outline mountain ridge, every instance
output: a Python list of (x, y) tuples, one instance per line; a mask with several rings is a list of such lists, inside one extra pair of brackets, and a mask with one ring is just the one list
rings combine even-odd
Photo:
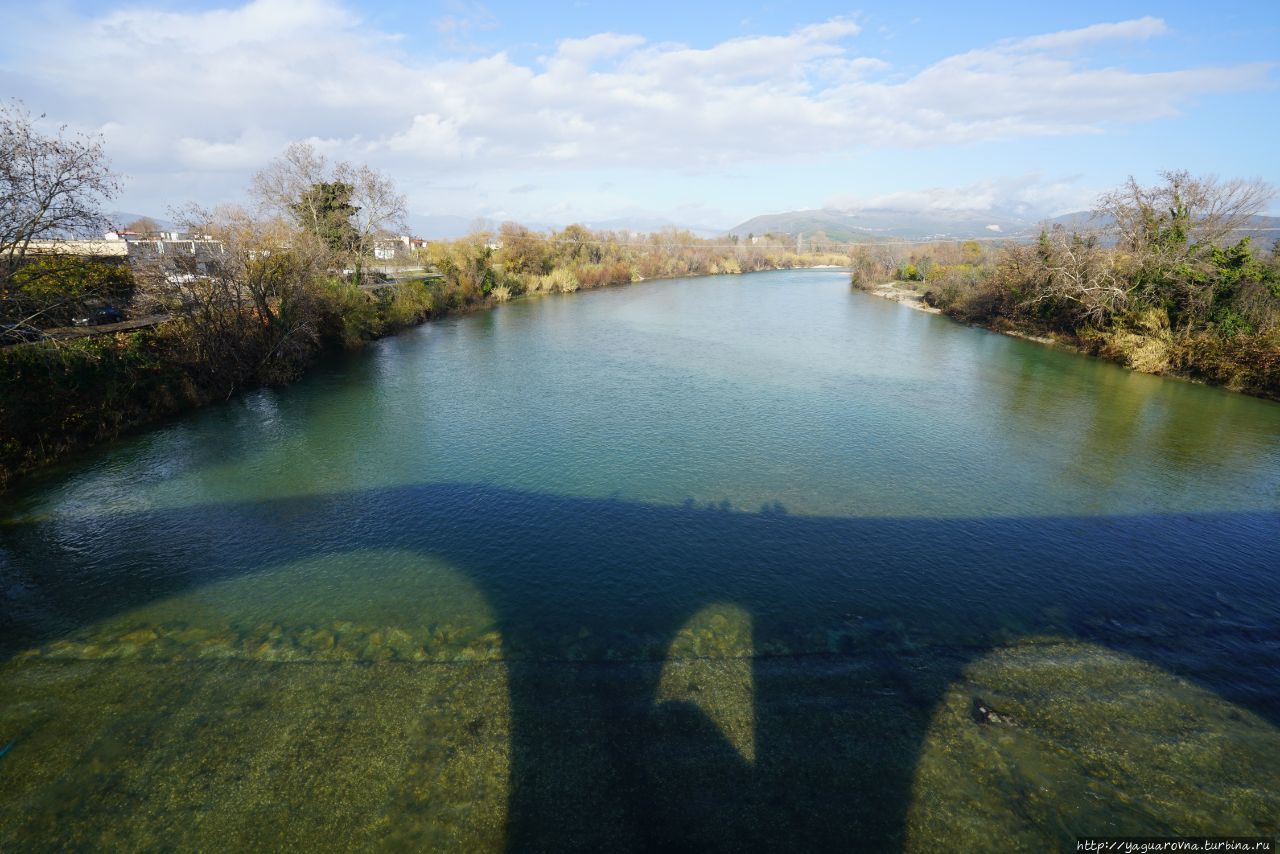
[[(743, 237), (769, 234), (812, 238), (821, 232), (835, 242), (915, 241), (970, 239), (1026, 239), (1034, 237), (1044, 225), (1081, 229), (1101, 223), (1091, 211), (1079, 211), (1048, 217), (1003, 210), (912, 212), (883, 209), (843, 210), (822, 208), (761, 215), (749, 219), (729, 230), (728, 235)], [(1237, 234), (1259, 238), (1259, 243), (1272, 234), (1280, 238), (1280, 216), (1256, 215)]]

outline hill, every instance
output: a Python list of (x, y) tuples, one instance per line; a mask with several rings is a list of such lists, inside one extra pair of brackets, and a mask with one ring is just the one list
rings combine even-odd
[(867, 242), (881, 240), (965, 239), (979, 237), (1018, 237), (1033, 233), (1039, 221), (1005, 212), (979, 212), (967, 211), (913, 212), (867, 209), (852, 211), (818, 209), (757, 216), (731, 229), (729, 233), (740, 236), (769, 234), (802, 235), (811, 236), (822, 231), (830, 239), (843, 242)]
[[(1028, 239), (1035, 237), (1044, 224), (1059, 224), (1069, 229), (1096, 228), (1103, 224), (1086, 211), (1074, 212), (1047, 219), (1029, 215), (998, 211), (951, 211), (913, 212), (868, 209), (853, 211), (814, 209), (757, 216), (734, 227), (728, 233), (740, 237), (769, 234), (812, 237), (822, 231), (830, 239), (841, 242), (873, 242), (878, 240), (913, 241), (988, 238)], [(1237, 231), (1239, 237), (1252, 236), (1256, 244), (1269, 246), (1280, 234), (1280, 217), (1259, 215), (1251, 218), (1247, 226)]]

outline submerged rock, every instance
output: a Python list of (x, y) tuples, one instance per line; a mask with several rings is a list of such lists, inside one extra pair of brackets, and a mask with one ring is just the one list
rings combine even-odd
[(225, 658), (232, 657), (235, 652), (232, 640), (226, 636), (216, 635), (205, 639), (196, 644), (196, 655), (201, 658)]
[(992, 709), (981, 697), (974, 696), (972, 700), (971, 715), (976, 724), (982, 725), (991, 724), (1013, 726), (1018, 725), (1012, 717)]
[(404, 660), (412, 659), (417, 646), (413, 637), (410, 633), (402, 629), (388, 627), (385, 631), (385, 641), (386, 645), (397, 659)]
[(312, 649), (319, 652), (328, 652), (334, 648), (336, 642), (334, 634), (330, 631), (326, 629), (320, 629), (311, 636), (307, 645)]
[(123, 643), (131, 644), (137, 646), (142, 646), (154, 642), (158, 636), (154, 630), (147, 628), (141, 628), (123, 635), (119, 640)]

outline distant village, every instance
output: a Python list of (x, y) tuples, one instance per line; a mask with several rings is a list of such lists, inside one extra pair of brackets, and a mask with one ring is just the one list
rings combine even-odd
[[(102, 238), (57, 239), (33, 240), (27, 248), (28, 253), (34, 255), (70, 255), (105, 261), (125, 260), (132, 266), (148, 263), (164, 257), (180, 254), (191, 256), (212, 258), (224, 252), (222, 243), (209, 235), (172, 230), (140, 231), (119, 229), (106, 231)], [(373, 249), (374, 259), (385, 262), (407, 261), (413, 259), (415, 250), (426, 248), (428, 241), (423, 238), (401, 235), (381, 239), (375, 242)]]
[[(159, 273), (170, 285), (187, 284), (212, 272), (212, 266), (228, 251), (223, 242), (208, 234), (188, 231), (129, 227), (105, 231), (101, 238), (32, 239), (24, 250), (28, 264), (44, 259), (77, 259), (97, 265), (102, 269), (125, 268), (130, 274)], [(39, 319), (0, 322), (0, 347), (40, 340), (52, 340), (143, 328), (170, 320), (169, 312), (141, 311), (121, 294), (87, 293), (56, 311), (42, 312)], [(373, 292), (395, 281), (388, 274), (393, 269), (417, 268), (421, 264), (419, 251), (429, 244), (425, 238), (402, 235), (374, 240), (371, 255), (381, 270), (370, 270), (369, 280), (360, 287)], [(433, 278), (436, 274), (422, 270), (418, 275)]]

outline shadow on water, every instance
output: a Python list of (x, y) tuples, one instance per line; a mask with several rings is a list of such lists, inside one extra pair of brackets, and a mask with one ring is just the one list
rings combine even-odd
[[(982, 519), (798, 518), (776, 504), (750, 514), (719, 507), (667, 506), (528, 493), (475, 484), (442, 484), (98, 517), (61, 517), (0, 528), (0, 579), (7, 602), (0, 623), (0, 651), (5, 657), (156, 599), (223, 579), (325, 554), (391, 548), (433, 555), (459, 569), (487, 600), (508, 651), (511, 719), (507, 844), (515, 850), (675, 845), (761, 849), (902, 844), (917, 762), (933, 713), (968, 665), (1002, 644), (1049, 633), (1082, 638), (1155, 663), (1280, 726), (1280, 693), (1260, 675), (1280, 670), (1280, 589), (1274, 546), (1280, 539), (1280, 514)], [(728, 607), (749, 617), (755, 655), (747, 669), (754, 743), (748, 755), (689, 698), (699, 689), (691, 678), (682, 699), (658, 703), (665, 646), (646, 649), (644, 638), (672, 639), (707, 607)], [(566, 636), (607, 649), (630, 645), (647, 651), (618, 662), (599, 654), (564, 662)]]

